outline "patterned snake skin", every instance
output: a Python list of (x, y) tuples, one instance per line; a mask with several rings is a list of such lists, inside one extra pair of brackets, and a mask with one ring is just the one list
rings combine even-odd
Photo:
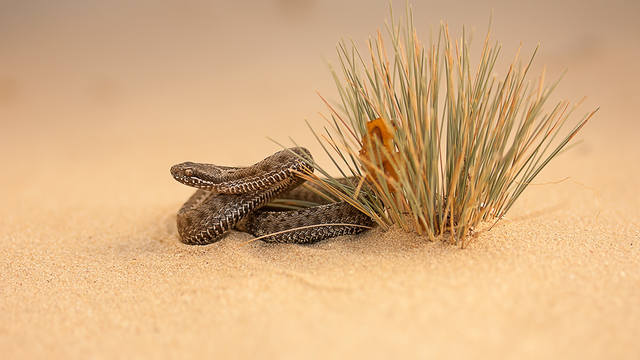
[[(171, 174), (179, 182), (199, 189), (185, 203), (177, 213), (177, 227), (182, 242), (186, 244), (201, 245), (212, 243), (220, 239), (225, 232), (233, 228), (248, 232), (268, 242), (301, 243), (310, 243), (336, 236), (358, 233), (373, 225), (371, 218), (344, 202), (329, 203), (306, 186), (300, 186), (304, 181), (296, 173), (310, 173), (314, 170), (311, 164), (311, 155), (307, 149), (300, 147), (280, 151), (253, 165), (245, 168), (220, 166), (209, 164), (186, 162), (171, 167)], [(304, 200), (321, 204), (321, 205), (299, 210), (281, 210), (267, 209), (264, 205), (277, 198)]]

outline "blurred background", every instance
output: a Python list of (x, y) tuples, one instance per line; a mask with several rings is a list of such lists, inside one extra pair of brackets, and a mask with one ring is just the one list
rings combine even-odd
[[(362, 43), (389, 19), (388, 1), (266, 0), (243, 2), (186, 0), (182, 1), (0, 1), (0, 9), (0, 159), (7, 170), (1, 175), (6, 184), (16, 186), (20, 194), (28, 197), (30, 188), (41, 188), (38, 177), (64, 174), (65, 178), (86, 179), (99, 176), (135, 188), (162, 178), (161, 187), (172, 181), (167, 172), (171, 164), (188, 160), (238, 165), (256, 162), (279, 148), (265, 137), (287, 142), (289, 135), (322, 159), (321, 151), (305, 125), (305, 118), (317, 126), (324, 124), (317, 112), (326, 110), (315, 91), (332, 100), (337, 98), (326, 62), (336, 63), (335, 46), (342, 37)], [(554, 99), (588, 97), (575, 118), (598, 106), (603, 108), (584, 132), (582, 151), (614, 146), (622, 153), (636, 143), (618, 140), (637, 136), (637, 121), (626, 114), (634, 114), (640, 96), (636, 90), (640, 77), (637, 68), (640, 3), (623, 1), (414, 1), (415, 23), (425, 42), (444, 20), (455, 34), (460, 34), (463, 24), (472, 32), (477, 56), (493, 13), (493, 38), (503, 43), (503, 61), (495, 69), (499, 76), (522, 43), (524, 59), (541, 43), (533, 76), (546, 64), (549, 81), (569, 69)], [(404, 14), (404, 0), (394, 2), (396, 15)], [(83, 185), (74, 183), (73, 191), (82, 191)], [(29, 173), (29, 180), (19, 175)]]

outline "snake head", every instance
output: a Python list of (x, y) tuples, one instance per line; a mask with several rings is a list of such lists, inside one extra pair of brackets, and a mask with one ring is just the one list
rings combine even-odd
[(210, 190), (213, 185), (219, 182), (222, 170), (217, 166), (209, 164), (189, 162), (185, 162), (172, 166), (170, 170), (173, 177), (179, 182), (186, 185), (206, 190)]

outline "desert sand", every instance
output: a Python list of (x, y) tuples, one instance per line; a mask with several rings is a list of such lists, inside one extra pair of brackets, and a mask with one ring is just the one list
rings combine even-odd
[(188, 160), (230, 165), (248, 165), (280, 149), (265, 136), (286, 142), (289, 135), (322, 160), (321, 150), (302, 121), (323, 125), (317, 111), (326, 111), (314, 91), (336, 98), (323, 58), (335, 62), (334, 47), (341, 35), (360, 41), (381, 26), (387, 4), (277, 1), (248, 5), (200, 2), (186, 4), (109, 2), (91, 5), (79, 1), (36, 5), (17, 2), (0, 5), (0, 351), (4, 358), (348, 358), (640, 358), (640, 231), (638, 86), (640, 82), (638, 6), (612, 2), (576, 2), (416, 4), (416, 23), (424, 38), (444, 18), (454, 30), (467, 23), (481, 40), (492, 8), (494, 38), (503, 42), (505, 62), (510, 60), (521, 41), (526, 55), (540, 42), (542, 46), (534, 73), (546, 65), (550, 79), (569, 69), (554, 98), (576, 100), (588, 95), (577, 116), (600, 105), (600, 111), (579, 136), (580, 143), (551, 164), (525, 193), (506, 218), (488, 232), (481, 232), (466, 250), (396, 230), (336, 238), (308, 246), (266, 244), (234, 231), (210, 246), (187, 246), (178, 242), (174, 214), (193, 190), (175, 182), (168, 172), (172, 164)]

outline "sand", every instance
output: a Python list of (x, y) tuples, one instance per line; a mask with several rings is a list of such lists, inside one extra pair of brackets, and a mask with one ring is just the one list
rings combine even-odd
[(451, 358), (640, 358), (640, 180), (637, 109), (640, 74), (635, 60), (639, 57), (637, 5), (586, 4), (576, 14), (572, 3), (549, 2), (531, 6), (495, 3), (470, 5), (464, 13), (452, 5), (418, 6), (417, 15), (425, 29), (443, 18), (485, 29), (487, 8), (494, 7), (494, 35), (505, 44), (505, 56), (510, 58), (521, 39), (529, 51), (539, 39), (544, 46), (538, 64), (547, 64), (551, 76), (568, 66), (570, 70), (558, 91), (556, 98), (589, 96), (579, 115), (599, 105), (602, 109), (580, 136), (581, 143), (550, 165), (522, 197), (507, 218), (488, 232), (481, 232), (466, 250), (394, 230), (332, 239), (308, 246), (266, 244), (234, 231), (212, 246), (185, 246), (177, 240), (175, 212), (192, 191), (172, 180), (168, 171), (171, 164), (188, 160), (245, 166), (279, 149), (264, 136), (286, 141), (289, 135), (318, 155), (322, 152), (304, 125), (303, 118), (321, 125), (317, 111), (325, 111), (313, 91), (335, 96), (321, 56), (334, 60), (332, 48), (342, 33), (360, 39), (377, 27), (385, 15), (384, 2), (370, 8), (368, 17), (358, 17), (360, 4), (267, 2), (251, 8), (194, 2), (191, 6), (112, 3), (91, 7), (77, 3), (65, 7), (6, 5), (0, 16), (0, 165), (0, 352), (6, 358), (138, 358), (218, 357), (225, 358)]

